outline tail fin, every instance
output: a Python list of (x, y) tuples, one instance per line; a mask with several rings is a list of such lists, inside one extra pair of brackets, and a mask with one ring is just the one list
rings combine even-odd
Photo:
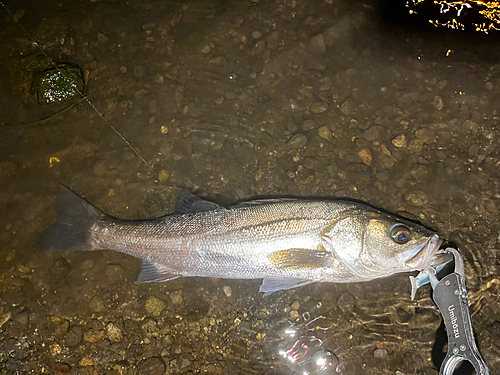
[(90, 251), (94, 249), (88, 239), (88, 234), (91, 227), (95, 222), (106, 216), (106, 215), (67, 188), (60, 185), (58, 192), (56, 202), (56, 209), (58, 218), (56, 222), (42, 233), (38, 245), (40, 249), (51, 251), (67, 251), (71, 250)]

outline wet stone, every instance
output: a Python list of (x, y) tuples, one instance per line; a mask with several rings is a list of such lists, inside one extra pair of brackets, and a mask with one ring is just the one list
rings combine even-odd
[(109, 39), (108, 36), (101, 32), (98, 32), (97, 35), (97, 39), (99, 43), (104, 43), (108, 42)]
[(393, 157), (391, 153), (385, 145), (381, 145), (379, 149), (378, 161), (379, 161), (383, 169), (390, 169), (396, 164), (397, 160)]
[(268, 48), (274, 50), (278, 49), (279, 45), (279, 39), (280, 41), (279, 33), (277, 32), (273, 32), (269, 34), (267, 38), (267, 44)]
[(265, 42), (261, 40), (259, 41), (257, 41), (253, 46), (252, 51), (252, 55), (258, 55), (262, 54), (266, 46)]
[(226, 296), (227, 297), (231, 297), (232, 293), (232, 290), (230, 286), (224, 286), (223, 289), (224, 293)]
[(145, 88), (139, 90), (135, 92), (134, 91), (134, 96), (136, 99), (140, 99), (144, 97), (146, 95), (150, 93), (150, 90), (149, 90)]
[(468, 150), (469, 157), (472, 158), (476, 157), (480, 148), (480, 145), (476, 143), (470, 146)]
[(211, 49), (212, 49), (210, 45), (205, 45), (201, 50), (201, 51), (203, 54), (207, 54), (210, 53)]
[(427, 179), (428, 172), (427, 168), (424, 165), (418, 164), (414, 165), (413, 165), (410, 171), (411, 176), (414, 178), (419, 182), (425, 182)]
[(183, 302), (183, 293), (181, 289), (180, 289), (169, 294), (173, 304), (177, 305), (181, 305)]
[(119, 265), (108, 265), (106, 268), (105, 273), (108, 278), (112, 281), (121, 281), (123, 278), (124, 272), (123, 268)]
[(304, 97), (312, 99), (314, 95), (314, 88), (311, 86), (305, 86), (298, 89), (298, 93)]
[(433, 97), (433, 104), (434, 108), (438, 110), (442, 110), (444, 106), (443, 100), (441, 96), (437, 95)]
[(251, 35), (252, 35), (252, 38), (256, 39), (260, 39), (262, 36), (262, 32), (258, 31), (259, 30), (254, 30)]
[(81, 328), (79, 327), (72, 327), (66, 335), (64, 339), (65, 345), (70, 347), (77, 346), (82, 341), (83, 337), (83, 332)]
[(355, 299), (351, 294), (347, 292), (344, 292), (340, 294), (340, 295), (337, 299), (336, 305), (339, 308), (344, 312), (351, 312), (354, 305)]
[(318, 132), (318, 134), (320, 137), (329, 141), (331, 141), (333, 140), (333, 136), (331, 132), (327, 126), (326, 125), (324, 126), (319, 127)]
[(375, 358), (380, 358), (378, 359), (386, 358), (388, 354), (387, 350), (383, 348), (376, 348), (378, 349), (374, 350), (374, 354), (373, 352)]
[(97, 297), (94, 297), (90, 303), (89, 306), (90, 310), (96, 312), (101, 313), (99, 312), (104, 312), (107, 310), (106, 307), (101, 299)]
[(363, 136), (366, 139), (370, 141), (382, 141), (385, 137), (385, 133), (386, 131), (384, 127), (379, 125), (373, 125), (364, 131)]
[(310, 109), (312, 113), (318, 115), (324, 113), (328, 110), (328, 103), (324, 102), (316, 102), (312, 104)]
[(372, 162), (372, 155), (370, 149), (364, 149), (360, 151), (359, 150), (358, 156), (360, 157), (364, 164), (368, 165), (366, 166), (371, 166)]
[(316, 170), (318, 167), (319, 162), (318, 161), (317, 159), (310, 157), (306, 157), (304, 160), (303, 164), (304, 168), (312, 170)]
[(83, 337), (85, 341), (93, 343), (100, 341), (105, 335), (105, 331), (103, 330), (90, 329), (89, 331), (85, 332), (84, 337)]
[(54, 365), (54, 369), (55, 375), (61, 375), (69, 373), (71, 371), (71, 367), (69, 364), (62, 362), (56, 362)]
[(310, 43), (311, 43), (311, 47), (318, 53), (322, 54), (326, 53), (327, 49), (323, 34), (319, 34), (312, 37)]
[(405, 147), (406, 145), (406, 137), (404, 133), (401, 133), (392, 139), (392, 141), (391, 141), (393, 145), (399, 148)]
[(161, 312), (166, 308), (166, 303), (156, 297), (152, 296), (153, 297), (149, 297), (147, 301), (146, 300), (145, 308), (147, 312), (154, 316), (160, 316)]
[(302, 131), (308, 131), (312, 130), (316, 128), (316, 124), (313, 120), (309, 119), (307, 119), (302, 121), (301, 126)]
[(307, 138), (304, 134), (298, 133), (291, 137), (287, 143), (288, 148), (294, 149), (298, 149), (304, 147), (307, 143)]
[(166, 370), (166, 365), (164, 361), (160, 358), (156, 357), (151, 357), (141, 361), (137, 366), (137, 375), (163, 375)]
[(134, 67), (133, 72), (134, 76), (138, 79), (142, 79), (146, 71), (146, 67), (142, 65), (139, 65)]
[(428, 196), (424, 191), (420, 190), (414, 190), (406, 195), (405, 200), (411, 204), (415, 206), (421, 206), (425, 205), (428, 201)]
[(112, 323), (109, 323), (106, 328), (106, 334), (109, 340), (113, 341), (114, 342), (118, 342), (122, 340), (123, 338), (122, 330)]
[(349, 98), (342, 103), (340, 107), (340, 111), (345, 115), (349, 115), (352, 111), (352, 106), (353, 108), (352, 102)]

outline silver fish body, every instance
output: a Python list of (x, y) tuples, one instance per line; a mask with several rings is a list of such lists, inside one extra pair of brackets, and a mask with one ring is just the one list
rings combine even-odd
[(268, 293), (314, 282), (357, 282), (425, 268), (432, 260), (441, 242), (441, 238), (433, 232), (420, 225), (386, 214), (362, 203), (340, 200), (273, 199), (253, 201), (225, 208), (188, 194), (180, 195), (175, 213), (158, 219), (142, 221), (125, 221), (109, 217), (67, 189), (60, 187), (57, 202), (58, 221), (42, 235), (41, 248), (48, 250), (116, 250), (142, 259), (142, 270), (137, 282), (165, 281), (184, 276), (196, 276), (241, 279), (263, 278), (262, 292)]

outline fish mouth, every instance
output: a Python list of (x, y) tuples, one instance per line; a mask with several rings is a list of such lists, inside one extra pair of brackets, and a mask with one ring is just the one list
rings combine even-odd
[(410, 250), (407, 255), (409, 259), (405, 261), (405, 265), (409, 268), (413, 270), (418, 270), (420, 271), (430, 265), (434, 261), (435, 256), (439, 249), (443, 240), (439, 235), (436, 234), (422, 244), (413, 249)]

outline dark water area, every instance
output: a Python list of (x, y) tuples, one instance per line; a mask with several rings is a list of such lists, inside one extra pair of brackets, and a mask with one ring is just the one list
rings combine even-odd
[[(0, 8), (0, 226), (0, 375), (39, 374), (125, 375), (198, 374), (328, 374), (437, 374), (446, 348), (441, 318), (426, 285), (411, 302), (408, 273), (356, 284), (314, 284), (272, 294), (264, 299), (258, 291), (261, 280), (183, 278), (164, 283), (134, 284), (141, 267), (137, 259), (111, 251), (50, 253), (37, 249), (38, 235), (56, 219), (54, 204), (58, 185), (65, 185), (108, 214), (123, 219), (146, 219), (172, 213), (178, 193), (186, 191), (225, 204), (258, 196), (313, 196), (353, 198), (417, 221), (435, 230), (463, 254), (472, 318), (477, 344), (492, 374), (500, 373), (500, 234), (500, 49), (498, 33), (476, 33), (437, 28), (407, 14), (403, 1), (299, 1), (291, 0), (169, 1), (12, 1), (4, 2), (12, 14)], [(83, 93), (93, 105), (77, 98), (57, 103), (39, 104), (31, 81), (44, 53), (53, 61), (79, 65), (85, 85)], [(332, 366), (314, 372), (311, 361), (302, 360), (305, 346), (327, 359)], [(113, 126), (151, 167), (153, 172), (109, 126)], [(297, 341), (290, 336), (289, 328), (297, 329)]]

